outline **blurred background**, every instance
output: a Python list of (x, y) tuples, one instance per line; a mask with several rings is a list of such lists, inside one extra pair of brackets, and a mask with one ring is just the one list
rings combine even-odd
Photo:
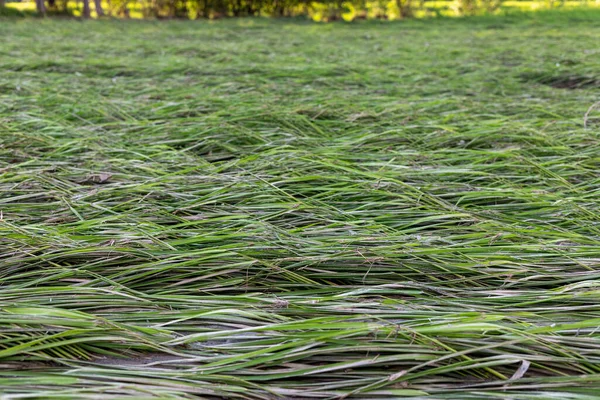
[(0, 0), (0, 15), (9, 16), (45, 15), (50, 16), (77, 16), (87, 18), (95, 18), (104, 16), (140, 19), (146, 18), (161, 19), (216, 19), (226, 17), (253, 16), (276, 17), (304, 17), (325, 22), (338, 20), (383, 19), (421, 18), (439, 16), (467, 16), (551, 9), (556, 8), (600, 7), (600, 0), (436, 0), (432, 1), (420, 0), (352, 0), (348, 1), (336, 0), (313, 1), (309, 0), (123, 0)]

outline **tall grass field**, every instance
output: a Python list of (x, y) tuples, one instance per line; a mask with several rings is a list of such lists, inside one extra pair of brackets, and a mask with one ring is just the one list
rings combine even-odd
[(237, 19), (213, 21), (92, 21), (25, 19), (0, 21), (0, 399), (548, 399), (593, 400), (600, 395), (600, 10), (580, 9), (498, 17), (446, 18), (394, 22), (368, 21), (319, 24), (296, 20)]

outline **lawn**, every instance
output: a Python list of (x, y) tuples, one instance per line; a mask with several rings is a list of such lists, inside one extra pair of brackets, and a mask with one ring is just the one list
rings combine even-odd
[(319, 24), (292, 20), (245, 19), (197, 22), (2, 20), (0, 29), (0, 399), (184, 399), (343, 399), (433, 398), (438, 399), (596, 399), (600, 390), (600, 110), (591, 106), (600, 100), (600, 10), (580, 10), (479, 18)]

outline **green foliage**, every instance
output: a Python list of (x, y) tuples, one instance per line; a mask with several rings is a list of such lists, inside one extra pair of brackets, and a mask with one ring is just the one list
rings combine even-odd
[(0, 6), (0, 17), (23, 17), (27, 14), (19, 10), (13, 8)]
[(470, 16), (483, 14), (488, 13), (492, 13), (496, 11), (502, 6), (503, 0), (455, 0), (455, 7), (459, 15), (465, 15)]
[(600, 388), (599, 191), (599, 111), (589, 107), (598, 101), (598, 10), (463, 19), (322, 25), (290, 20), (241, 19), (207, 22), (28, 20), (3, 21), (0, 25), (0, 244), (0, 391), (5, 398), (74, 399), (308, 398), (593, 399)]
[[(274, 17), (289, 17), (308, 16), (319, 21), (326, 21), (364, 19), (389, 19), (410, 18), (418, 14), (424, 16), (430, 14), (424, 0), (352, 0), (344, 1), (336, 0), (326, 1), (290, 0), (262, 0), (258, 1), (236, 0), (111, 0), (105, 2), (105, 7), (112, 17), (129, 17), (133, 9), (137, 17), (165, 19), (217, 19), (227, 17), (246, 17), (251, 16)], [(54, 15), (59, 11), (64, 12), (68, 11), (81, 16), (81, 3), (65, 0), (45, 0), (47, 10)], [(470, 3), (456, 9), (466, 9), (465, 14), (469, 12)], [(488, 4), (486, 10), (495, 11), (498, 7), (492, 7)], [(503, 0), (488, 0), (499, 3)]]
[[(230, 17), (306, 17), (315, 21), (335, 21), (342, 20), (349, 21), (367, 19), (399, 19), (416, 17), (420, 18), (436, 16), (468, 16), (490, 14), (505, 14), (515, 10), (533, 10), (564, 7), (568, 8), (592, 6), (597, 3), (588, 3), (584, 0), (564, 1), (560, 0), (518, 1), (506, 2), (502, 0), (369, 0), (326, 1), (286, 0), (267, 0), (255, 1), (233, 0), (105, 0), (101, 2), (86, 0), (90, 5), (91, 17), (103, 17), (107, 15), (114, 18), (155, 19), (218, 19)], [(71, 0), (40, 0), (40, 4), (45, 4), (45, 10), (37, 10), (45, 16), (70, 16), (85, 17), (82, 2)], [(33, 13), (34, 2), (10, 6)], [(98, 12), (94, 9), (97, 4), (103, 5)]]

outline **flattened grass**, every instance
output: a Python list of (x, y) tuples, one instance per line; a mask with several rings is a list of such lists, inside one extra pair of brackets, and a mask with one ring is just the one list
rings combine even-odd
[(594, 85), (555, 87), (551, 77), (599, 77), (597, 11), (477, 19), (317, 25), (299, 22), (243, 20), (202, 23), (8, 21), (1, 23), (0, 128), (0, 244), (0, 391), (8, 398), (318, 398), (547, 398), (596, 399), (600, 376), (598, 115), (590, 114), (585, 128), (583, 117), (600, 93)]

